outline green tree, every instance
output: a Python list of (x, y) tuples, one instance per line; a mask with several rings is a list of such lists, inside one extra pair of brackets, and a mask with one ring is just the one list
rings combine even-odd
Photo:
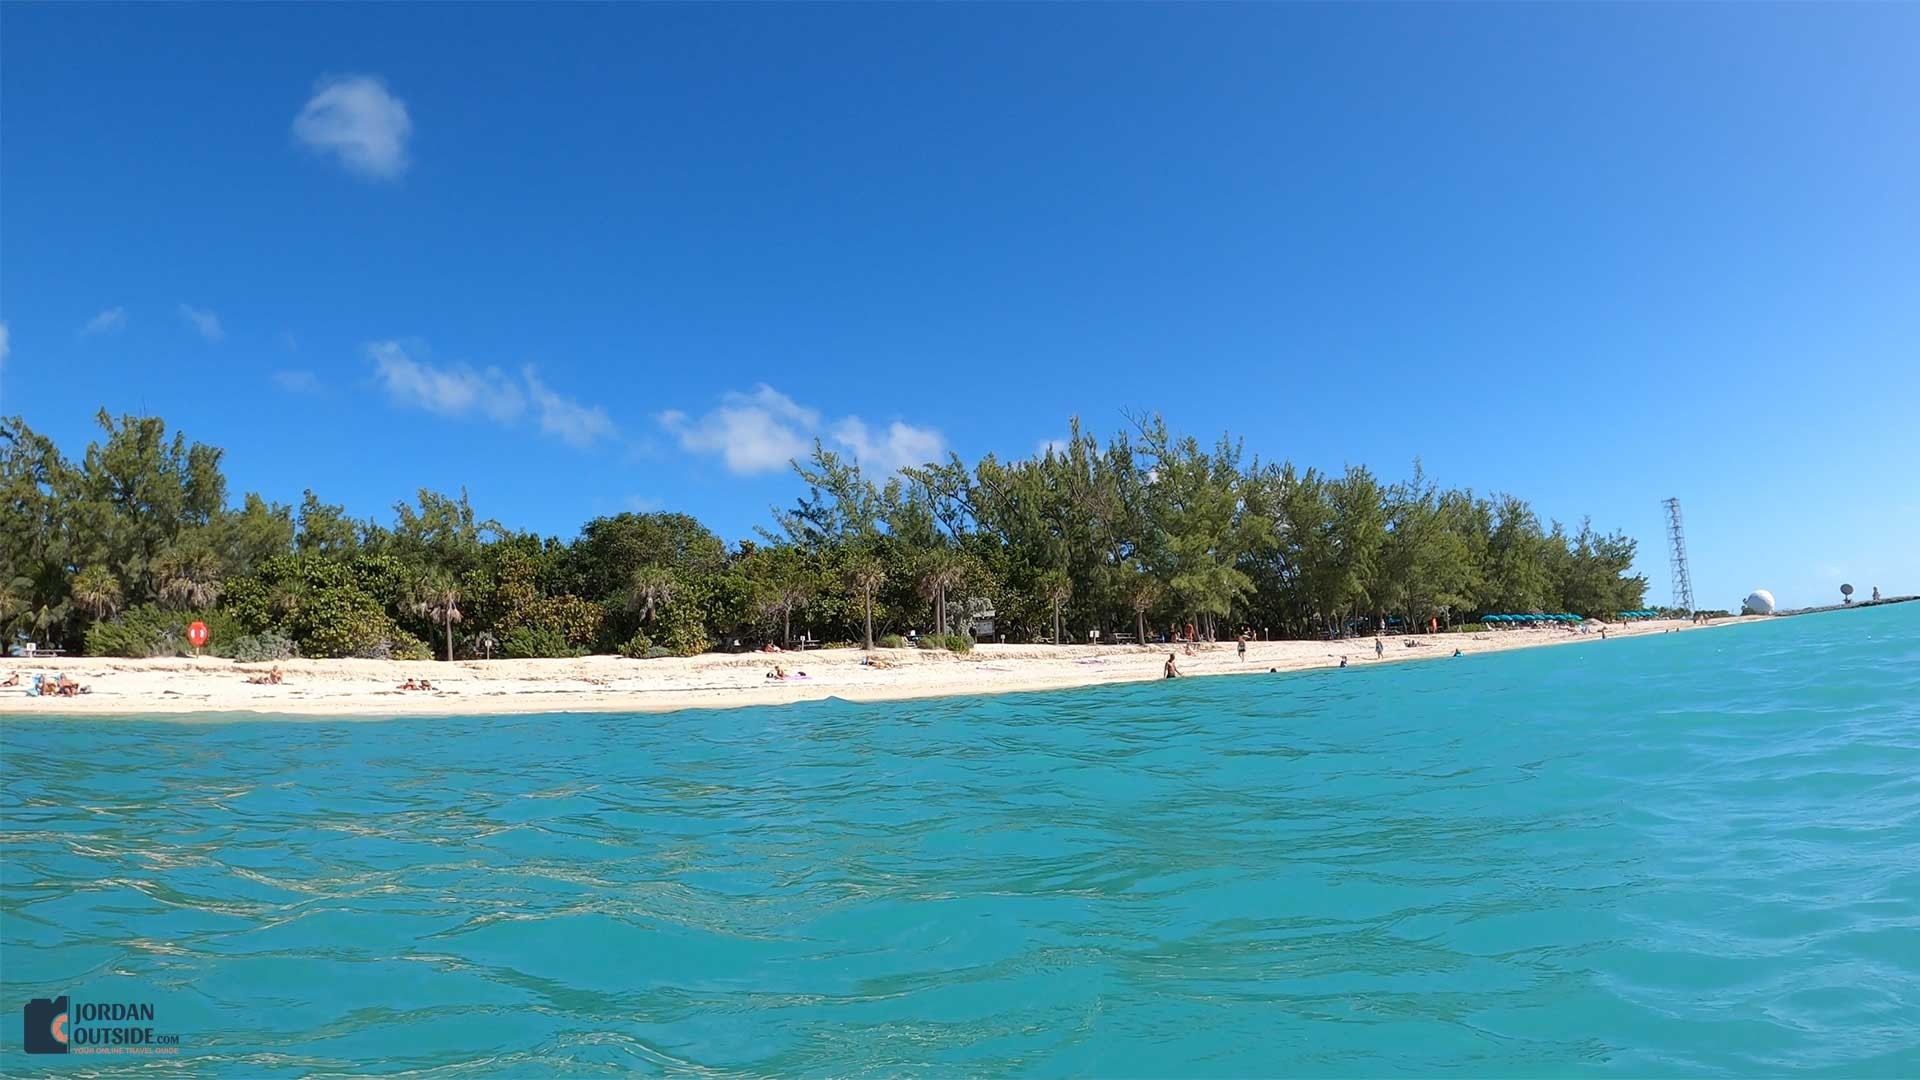
[(854, 556), (845, 573), (849, 585), (860, 597), (864, 622), (863, 649), (870, 651), (874, 649), (874, 594), (887, 580), (886, 567), (880, 559), (869, 553)]
[(73, 602), (96, 620), (110, 618), (120, 610), (123, 599), (123, 592), (119, 582), (106, 568), (96, 566), (83, 569), (74, 576), (72, 591)]
[(416, 602), (417, 610), (433, 622), (444, 627), (445, 636), (446, 660), (450, 663), (454, 658), (454, 644), (453, 625), (462, 621), (463, 615), (459, 606), (461, 597), (457, 585), (447, 578), (436, 578), (423, 583), (420, 596)]

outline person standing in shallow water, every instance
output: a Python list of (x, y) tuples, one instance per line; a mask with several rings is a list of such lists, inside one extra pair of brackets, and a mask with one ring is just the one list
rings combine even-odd
[(1168, 679), (1179, 678), (1181, 674), (1177, 666), (1175, 654), (1170, 651), (1163, 666), (1164, 677)]

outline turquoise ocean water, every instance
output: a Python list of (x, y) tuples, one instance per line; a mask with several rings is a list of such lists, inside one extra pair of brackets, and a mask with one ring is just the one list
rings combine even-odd
[[(1051, 694), (680, 713), (320, 722), (6, 720), (0, 823), (0, 1074), (76, 1074), (115, 1066), (253, 1076), (401, 1070), (435, 1076), (680, 1072), (1190, 1076), (1920, 1074), (1920, 603), (1694, 633), (1299, 675), (1195, 679)], [(54, 994), (156, 1004), (155, 1029), (181, 1035), (178, 1059), (24, 1057), (23, 1003)]]

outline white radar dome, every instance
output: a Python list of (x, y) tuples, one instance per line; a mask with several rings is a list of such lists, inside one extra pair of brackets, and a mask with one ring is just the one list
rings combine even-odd
[(1743, 614), (1771, 615), (1775, 612), (1776, 603), (1772, 594), (1768, 590), (1761, 589), (1751, 592), (1743, 603)]

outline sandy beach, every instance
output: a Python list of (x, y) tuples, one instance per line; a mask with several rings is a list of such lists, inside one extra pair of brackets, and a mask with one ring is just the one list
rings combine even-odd
[[(983, 645), (963, 656), (942, 651), (837, 649), (779, 654), (713, 654), (681, 659), (630, 660), (615, 656), (541, 660), (504, 660), (440, 663), (363, 660), (289, 660), (279, 664), (285, 680), (276, 686), (247, 683), (273, 666), (210, 658), (148, 659), (74, 658), (0, 659), (0, 678), (18, 671), (25, 685), (34, 673), (63, 674), (92, 689), (77, 698), (32, 698), (23, 686), (0, 689), (0, 716), (51, 713), (74, 715), (215, 714), (239, 712), (355, 717), (580, 711), (656, 711), (777, 704), (834, 697), (858, 701), (1055, 689), (1159, 679), (1166, 646)], [(1578, 634), (1556, 627), (1387, 638), (1385, 657), (1374, 656), (1374, 640), (1251, 642), (1244, 662), (1237, 657), (1233, 641), (1195, 646), (1195, 656), (1177, 655), (1182, 674), (1200, 678), (1337, 666), (1343, 655), (1353, 666), (1450, 658), (1455, 647), (1467, 656), (1516, 648), (1580, 644), (1605, 647), (1598, 633)], [(1608, 626), (1608, 638), (1703, 630), (1752, 620), (1729, 617), (1699, 628), (1679, 619)], [(410, 678), (431, 680), (432, 691), (396, 689)], [(776, 664), (793, 676), (784, 682), (768, 679)]]

